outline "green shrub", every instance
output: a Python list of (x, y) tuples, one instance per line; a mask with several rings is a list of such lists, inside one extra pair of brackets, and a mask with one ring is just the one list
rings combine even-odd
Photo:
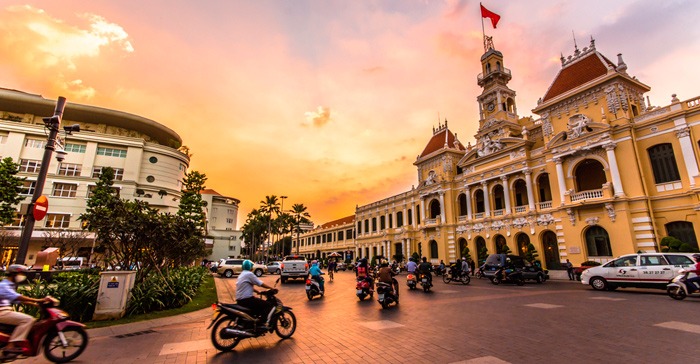
[[(95, 309), (99, 286), (99, 275), (93, 274), (89, 271), (78, 271), (74, 272), (63, 272), (54, 275), (50, 283), (44, 280), (38, 279), (32, 282), (22, 286), (18, 289), (19, 293), (31, 297), (39, 298), (50, 295), (61, 301), (60, 307), (68, 313), (73, 320), (84, 322), (91, 320)], [(38, 308), (33, 306), (24, 306), (24, 311), (34, 316), (38, 316), (39, 312)]]
[(180, 307), (191, 301), (208, 273), (205, 267), (180, 267), (164, 271), (162, 275), (157, 272), (150, 273), (140, 284), (135, 286), (131, 292), (131, 296), (128, 303), (126, 315), (128, 316)]

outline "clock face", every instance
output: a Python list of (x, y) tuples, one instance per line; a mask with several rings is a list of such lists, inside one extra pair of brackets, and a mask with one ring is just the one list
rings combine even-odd
[(496, 108), (495, 107), (494, 103), (489, 103), (487, 106), (488, 111), (492, 111)]

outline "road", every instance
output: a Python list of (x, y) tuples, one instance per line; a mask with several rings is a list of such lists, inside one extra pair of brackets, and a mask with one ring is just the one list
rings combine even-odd
[[(474, 279), (467, 287), (457, 283), (445, 284), (436, 278), (433, 292), (407, 291), (404, 273), (399, 278), (401, 290), (401, 305), (383, 310), (375, 300), (359, 301), (355, 295), (353, 272), (339, 272), (334, 282), (326, 282), (326, 297), (307, 301), (302, 280), (281, 284), (279, 298), (293, 308), (298, 320), (297, 331), (291, 339), (281, 340), (274, 334), (255, 339), (244, 340), (231, 353), (217, 353), (209, 343), (208, 320), (160, 327), (131, 337), (95, 337), (78, 363), (232, 363), (355, 363), (359, 362), (430, 363), (576, 363), (633, 361), (637, 363), (681, 362), (685, 363), (700, 362), (700, 351), (696, 344), (700, 337), (700, 299), (690, 298), (680, 302), (672, 300), (660, 290), (619, 289), (613, 292), (599, 292), (570, 281), (548, 281), (543, 284), (529, 283), (522, 287), (507, 285), (495, 286), (485, 279)], [(236, 279), (217, 279), (220, 300), (229, 301), (234, 293)], [(277, 276), (264, 276), (266, 282), (273, 283)], [(34, 357), (30, 362), (42, 362)]]

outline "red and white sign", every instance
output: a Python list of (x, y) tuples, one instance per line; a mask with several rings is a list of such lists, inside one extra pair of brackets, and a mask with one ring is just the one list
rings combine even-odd
[(32, 212), (35, 220), (38, 221), (43, 219), (46, 215), (48, 211), (48, 199), (46, 196), (42, 195), (36, 201), (34, 205), (33, 212)]

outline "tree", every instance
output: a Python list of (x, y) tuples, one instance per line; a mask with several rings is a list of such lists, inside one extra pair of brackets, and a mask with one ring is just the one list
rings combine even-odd
[(512, 252), (507, 244), (503, 244), (497, 247), (498, 253), (499, 254), (509, 254)]
[(300, 245), (299, 236), (302, 232), (302, 229), (300, 227), (301, 224), (307, 224), (311, 223), (310, 215), (307, 211), (307, 207), (302, 204), (294, 204), (292, 207), (292, 213), (294, 217), (294, 231), (297, 235), (296, 253), (299, 254), (299, 247)]
[(162, 217), (161, 223), (169, 224), (176, 233), (179, 241), (172, 242), (179, 248), (173, 250), (179, 252), (180, 256), (172, 257), (174, 263), (179, 265), (191, 262), (195, 259), (203, 257), (206, 252), (205, 240), (206, 232), (206, 216), (204, 210), (206, 204), (201, 195), (201, 191), (205, 189), (206, 175), (194, 170), (186, 174), (183, 180), (182, 196), (180, 200), (177, 217), (168, 218)]
[(676, 238), (672, 236), (667, 236), (661, 239), (660, 244), (662, 252), (697, 252), (698, 250), (697, 248)]
[[(260, 212), (264, 214), (267, 220), (268, 228), (268, 232), (267, 241), (269, 244), (272, 234), (272, 215), (275, 214), (279, 215), (280, 211), (280, 204), (276, 195), (270, 195), (265, 197), (265, 200), (261, 201)], [(264, 251), (267, 252), (268, 246), (264, 246)], [(267, 253), (265, 256), (265, 263), (268, 259)]]
[(185, 174), (185, 178), (183, 179), (182, 196), (180, 200), (179, 207), (177, 215), (194, 222), (198, 226), (204, 231), (206, 227), (206, 218), (204, 208), (206, 204), (201, 195), (201, 191), (205, 188), (205, 183), (207, 179), (206, 175), (193, 170), (192, 172)]
[(465, 244), (465, 246), (461, 253), (463, 258), (464, 257), (465, 257), (467, 261), (471, 261), (472, 259), (470, 252), (470, 249)]
[(525, 260), (533, 264), (537, 260), (538, 256), (535, 246), (531, 243), (527, 245), (527, 250), (525, 254)]
[(25, 199), (20, 195), (25, 178), (17, 177), (17, 173), (19, 172), (19, 164), (13, 162), (12, 158), (6, 157), (0, 161), (0, 226), (10, 224), (14, 219), (17, 212), (15, 206)]
[(247, 215), (246, 221), (241, 228), (242, 232), (242, 238), (246, 243), (246, 252), (251, 259), (256, 260), (255, 255), (258, 250), (258, 246), (267, 238), (267, 227), (268, 225), (266, 216), (261, 213), (260, 210), (254, 209)]
[(489, 254), (487, 249), (486, 246), (483, 246), (478, 252), (478, 261), (479, 265), (483, 264), (483, 262), (485, 262)]
[(78, 230), (56, 229), (52, 229), (43, 231), (45, 246), (58, 248), (58, 256), (60, 261), (65, 257), (78, 257), (78, 251), (88, 240), (88, 234), (86, 231)]
[(418, 252), (413, 252), (411, 256), (411, 258), (414, 262), (418, 263), (420, 260), (420, 254), (419, 256)]

